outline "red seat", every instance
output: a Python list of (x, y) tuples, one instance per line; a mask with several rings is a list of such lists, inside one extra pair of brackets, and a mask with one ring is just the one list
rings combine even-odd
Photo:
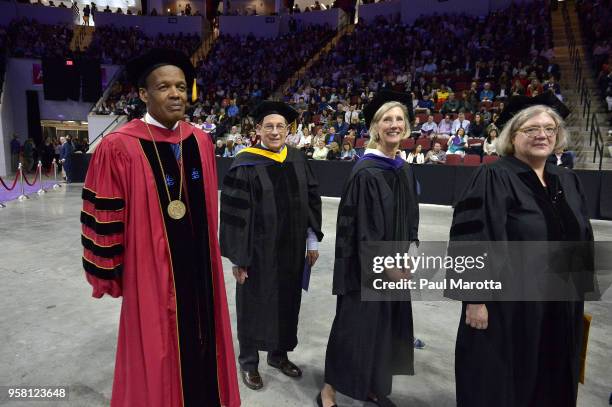
[(414, 148), (415, 144), (415, 143), (414, 139), (410, 137), (411, 138), (407, 138), (401, 141), (400, 145), (400, 149), (403, 150), (411, 150)]
[(495, 155), (484, 155), (483, 158), (482, 163), (484, 164), (488, 164), (494, 162), (499, 159), (499, 156)]
[(425, 113), (418, 113), (417, 116), (419, 119), (420, 123), (425, 123), (427, 120), (427, 114)]
[(464, 157), (463, 161), (463, 165), (468, 166), (479, 166), (481, 163), (481, 159), (479, 155), (473, 154), (468, 154)]
[(476, 146), (480, 145), (480, 147), (483, 143), (483, 140), (482, 140), (478, 138), (468, 138), (468, 146)]
[(465, 119), (469, 121), (472, 121), (473, 115), (471, 112), (466, 112), (465, 115)]
[(442, 150), (447, 150), (448, 139), (442, 138), (438, 138), (434, 141), (440, 143)]
[(434, 122), (437, 124), (439, 124), (441, 120), (442, 122), (443, 116), (443, 115), (439, 113), (435, 113), (434, 116)]
[(363, 148), (365, 144), (366, 140), (365, 138), (357, 138), (355, 144), (355, 148)]
[(461, 156), (457, 154), (447, 154), (446, 157), (446, 165), (460, 165), (461, 163)]

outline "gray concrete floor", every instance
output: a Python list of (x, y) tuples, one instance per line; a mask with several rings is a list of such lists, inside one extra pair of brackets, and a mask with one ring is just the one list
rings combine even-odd
[[(18, 385), (41, 386), (59, 385), (70, 386), (70, 400), (61, 402), (0, 402), (8, 406), (68, 406), (89, 407), (108, 406), (111, 393), (119, 313), (121, 301), (113, 298), (93, 299), (80, 266), (80, 185), (72, 185), (25, 202), (10, 202), (0, 212), (0, 319), (0, 387)], [(291, 379), (262, 363), (260, 369), (266, 386), (257, 392), (246, 389), (240, 382), (243, 407), (314, 406), (313, 400), (322, 383), (325, 352), (329, 331), (335, 310), (335, 298), (330, 294), (338, 199), (324, 198), (324, 230), (326, 237), (320, 248), (321, 256), (313, 272), (310, 291), (303, 296), (299, 333), (300, 344), (290, 358), (304, 369), (304, 376), (298, 380)], [(459, 304), (450, 302), (414, 302), (415, 333), (428, 344), (425, 349), (416, 351), (416, 375), (412, 377), (395, 377), (392, 399), (400, 406), (431, 407), (454, 406), (454, 345), (459, 316)], [(580, 386), (579, 407), (606, 406), (612, 389), (612, 303), (587, 303), (587, 311), (594, 315), (588, 356), (586, 385)], [(425, 205), (421, 208), (420, 239), (433, 241), (447, 239), (452, 213), (450, 208)], [(228, 262), (224, 260), (229, 305), (235, 333), (234, 284)], [(612, 241), (612, 222), (593, 221), (596, 239)], [(344, 406), (360, 406), (365, 404), (340, 396), (337, 401)]]

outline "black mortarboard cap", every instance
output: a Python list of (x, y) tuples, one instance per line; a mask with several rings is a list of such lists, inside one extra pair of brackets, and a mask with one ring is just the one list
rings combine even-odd
[(515, 115), (522, 110), (535, 105), (544, 105), (553, 109), (564, 119), (569, 115), (570, 111), (567, 106), (560, 101), (553, 93), (548, 91), (533, 97), (531, 97), (520, 95), (513, 96), (508, 99), (503, 110), (494, 124), (500, 129)]
[(255, 119), (256, 123), (261, 123), (265, 116), (273, 114), (278, 114), (284, 117), (288, 124), (292, 123), (298, 118), (299, 114), (296, 110), (286, 103), (277, 101), (264, 101), (255, 107), (255, 109), (251, 112), (251, 116)]
[(188, 56), (182, 52), (174, 49), (164, 48), (154, 48), (139, 56), (132, 59), (127, 63), (126, 68), (129, 81), (137, 87), (141, 87), (149, 74), (154, 70), (162, 66), (169, 65), (176, 66), (182, 70), (186, 79), (187, 86), (191, 87), (195, 78), (195, 70)]
[(412, 96), (408, 93), (394, 91), (383, 89), (376, 94), (368, 104), (364, 107), (363, 112), (366, 125), (368, 128), (375, 114), (381, 106), (388, 102), (392, 102), (393, 101), (402, 103), (407, 109), (410, 123), (414, 120), (414, 112), (412, 104)]

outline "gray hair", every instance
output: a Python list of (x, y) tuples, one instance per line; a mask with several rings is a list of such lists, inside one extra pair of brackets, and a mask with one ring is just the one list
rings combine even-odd
[(398, 107), (402, 110), (404, 118), (405, 123), (406, 123), (404, 131), (400, 138), (402, 140), (408, 137), (410, 133), (410, 126), (408, 112), (406, 106), (399, 102), (395, 101), (385, 103), (377, 110), (372, 119), (369, 127), (369, 131), (370, 138), (366, 148), (376, 148), (379, 144), (380, 140), (380, 136), (378, 132), (378, 124), (384, 115), (390, 110), (396, 107)]
[(497, 153), (501, 155), (514, 155), (514, 146), (512, 142), (518, 130), (530, 119), (542, 113), (547, 113), (554, 121), (558, 129), (554, 150), (566, 147), (568, 143), (569, 137), (564, 121), (555, 110), (548, 106), (544, 105), (536, 105), (524, 109), (515, 114), (504, 126), (501, 132), (495, 141)]

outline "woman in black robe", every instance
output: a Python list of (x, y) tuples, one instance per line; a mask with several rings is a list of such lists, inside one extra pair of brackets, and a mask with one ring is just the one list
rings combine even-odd
[[(492, 164), (481, 166), (476, 172), (455, 209), (450, 236), (451, 243), (457, 241), (574, 242), (589, 242), (594, 238), (587, 214), (584, 195), (578, 176), (571, 171), (545, 162), (552, 150), (567, 144), (563, 119), (570, 112), (553, 96), (542, 95), (535, 98), (517, 96), (512, 98), (496, 124), (504, 128), (497, 142), (497, 152), (504, 157)], [(583, 331), (583, 301), (487, 301), (483, 303), (464, 302), (457, 336), (455, 361), (457, 407), (576, 407), (580, 353)], [(512, 256), (505, 278), (516, 281), (533, 260)]]
[(415, 178), (410, 165), (395, 155), (401, 140), (410, 134), (408, 108), (412, 107), (410, 95), (382, 90), (364, 110), (371, 137), (363, 158), (356, 163), (345, 185), (338, 212), (333, 287), (333, 294), (337, 295), (337, 307), (326, 353), (325, 384), (317, 399), (319, 406), (329, 407), (335, 405), (335, 390), (358, 400), (370, 400), (382, 406), (394, 405), (386, 396), (391, 393), (392, 375), (413, 375), (413, 331), (411, 302), (361, 301), (361, 273), (359, 257), (359, 244), (364, 241), (392, 241), (417, 242), (419, 214)]

